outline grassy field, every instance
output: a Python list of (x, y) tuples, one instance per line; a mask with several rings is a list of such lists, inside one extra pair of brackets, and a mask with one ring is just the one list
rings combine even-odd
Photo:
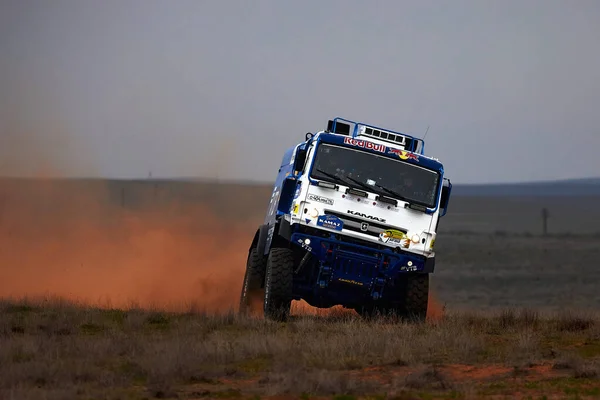
[(525, 306), (548, 311), (570, 308), (584, 310), (596, 310), (600, 308), (600, 298), (597, 293), (600, 276), (600, 235), (551, 235), (547, 237), (513, 234), (451, 234), (445, 233), (436, 241), (437, 253), (436, 271), (432, 276), (432, 285), (438, 299), (453, 309), (488, 309)]
[[(286, 324), (271, 323), (258, 318), (238, 319), (229, 311), (237, 305), (248, 244), (265, 211), (271, 188), (266, 186), (217, 185), (186, 182), (28, 181), (0, 180), (0, 299), (0, 399), (109, 398), (113, 399), (274, 397), (350, 399), (354, 397), (391, 398), (569, 398), (599, 398), (600, 322), (597, 284), (600, 280), (600, 255), (597, 198), (454, 198), (436, 244), (438, 259), (432, 279), (432, 317), (426, 325), (413, 325), (383, 320), (369, 325), (353, 313), (335, 309), (317, 313), (297, 302), (293, 320)], [(551, 213), (548, 236), (541, 236), (540, 211), (545, 206)]]
[(196, 310), (176, 314), (140, 309), (95, 309), (53, 301), (39, 302), (3, 302), (0, 306), (0, 381), (2, 399), (61, 399), (78, 398), (127, 399), (175, 398), (188, 399), (211, 398), (308, 398), (321, 397), (343, 399), (360, 398), (496, 398), (513, 394), (533, 398), (580, 398), (600, 396), (600, 322), (597, 315), (565, 313), (545, 314), (526, 309), (481, 313), (449, 313), (441, 319), (420, 325), (412, 325), (384, 319), (368, 323), (353, 315), (298, 316), (286, 324), (279, 324), (256, 318), (239, 318), (231, 313), (204, 315)]

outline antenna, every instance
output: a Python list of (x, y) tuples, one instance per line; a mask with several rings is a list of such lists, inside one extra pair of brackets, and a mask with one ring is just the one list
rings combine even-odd
[(424, 142), (426, 135), (427, 137), (427, 134), (429, 130), (430, 126), (428, 124), (428, 126), (425, 133), (423, 139), (422, 139)]

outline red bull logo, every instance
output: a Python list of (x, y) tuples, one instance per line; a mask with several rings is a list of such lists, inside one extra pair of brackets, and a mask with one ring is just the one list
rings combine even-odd
[(378, 151), (384, 153), (385, 153), (386, 149), (386, 146), (381, 144), (377, 144), (372, 142), (350, 138), (346, 137), (344, 140), (344, 144), (348, 144), (354, 146), (360, 147), (371, 150)]
[(418, 156), (415, 154), (411, 152), (403, 150), (395, 149), (390, 149), (387, 154), (393, 154), (397, 155), (400, 159), (405, 160), (413, 160), (418, 162), (419, 160)]

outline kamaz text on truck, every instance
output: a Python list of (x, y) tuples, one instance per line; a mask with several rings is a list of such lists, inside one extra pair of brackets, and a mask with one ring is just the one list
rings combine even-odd
[(265, 318), (283, 321), (289, 316), (292, 300), (303, 300), (314, 307), (327, 308), (338, 305), (353, 309), (365, 316), (382, 313), (420, 320), (425, 320), (428, 305), (429, 275), (434, 272), (435, 260), (434, 245), (440, 218), (446, 214), (452, 186), (445, 176), (442, 162), (424, 155), (424, 141), (406, 134), (340, 118), (329, 121), (327, 130), (314, 134), (306, 133), (305, 141), (287, 150), (283, 157), (275, 183), (264, 222), (257, 230), (250, 246), (240, 302), (240, 312), (247, 312), (253, 302), (262, 303)]

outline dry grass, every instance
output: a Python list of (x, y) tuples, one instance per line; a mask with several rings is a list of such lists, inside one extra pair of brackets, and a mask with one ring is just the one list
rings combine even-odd
[(308, 393), (324, 395), (381, 393), (382, 385), (375, 380), (353, 375), (379, 366), (406, 372), (394, 374), (386, 387), (386, 393), (420, 390), (443, 392), (465, 390), (464, 386), (458, 386), (436, 365), (501, 365), (518, 368), (552, 361), (556, 371), (564, 371), (573, 378), (594, 379), (598, 377), (600, 354), (600, 319), (594, 315), (566, 313), (541, 315), (531, 310), (507, 310), (493, 314), (451, 314), (436, 323), (408, 324), (385, 320), (368, 323), (356, 317), (298, 317), (285, 325), (259, 319), (241, 318), (232, 313), (221, 315), (206, 315), (196, 312), (168, 314), (157, 311), (93, 309), (54, 301), (43, 303), (5, 301), (0, 304), (0, 386), (2, 398), (170, 398), (237, 396), (239, 391), (219, 391), (226, 383), (254, 379), (252, 385), (242, 388), (245, 392), (267, 395)]

